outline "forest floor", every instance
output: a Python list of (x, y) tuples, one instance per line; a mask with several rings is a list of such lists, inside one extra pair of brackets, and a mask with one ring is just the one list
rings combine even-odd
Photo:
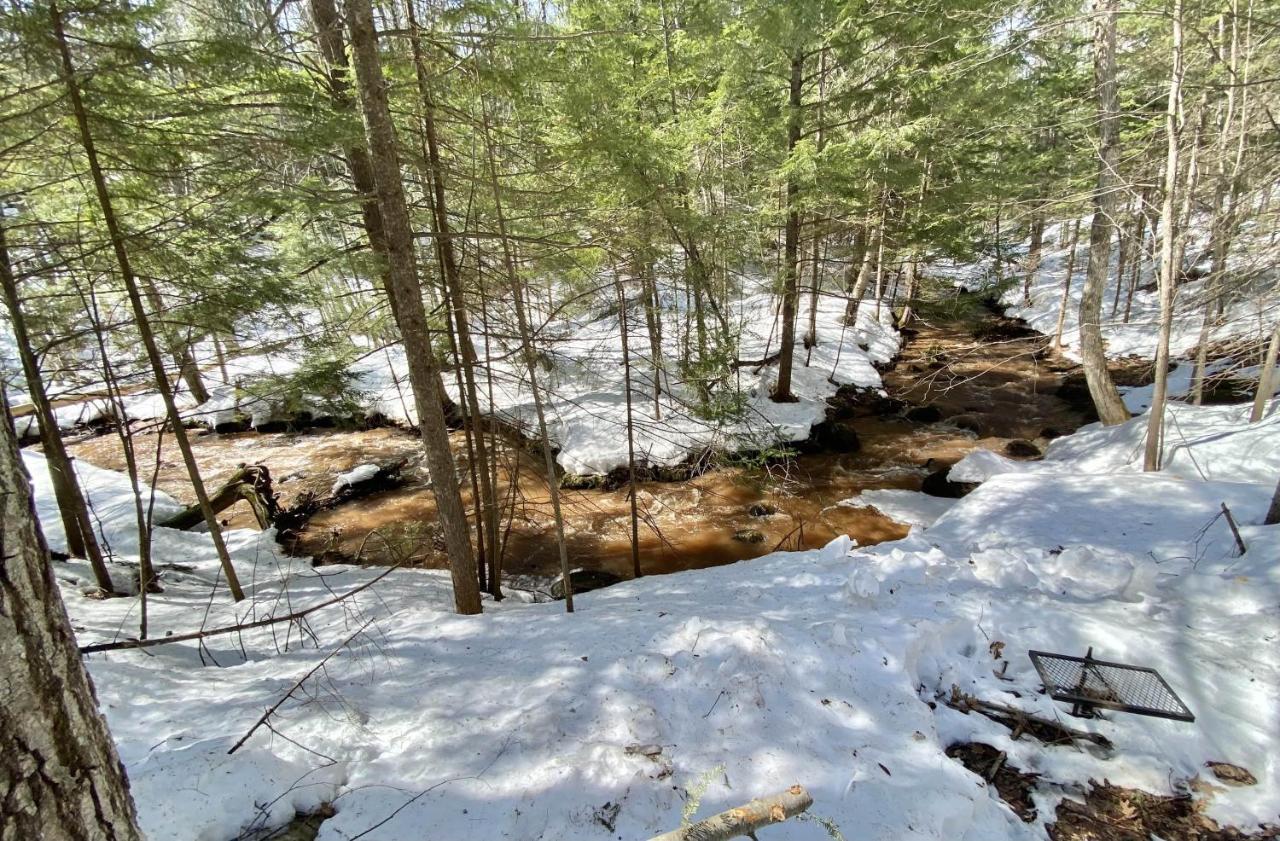
[[(974, 323), (926, 314), (904, 357), (883, 375), (890, 394), (905, 400), (884, 417), (883, 404), (846, 406), (861, 452), (801, 456), (815, 477), (803, 493), (830, 493), (830, 501), (804, 502), (912, 524), (861, 548), (844, 532), (817, 548), (771, 552), (773, 541), (744, 545), (755, 560), (624, 582), (580, 597), (573, 616), (556, 604), (488, 601), (483, 618), (454, 617), (446, 572), (311, 563), (283, 553), (271, 532), (232, 528), (226, 537), (251, 600), (235, 607), (225, 600), (207, 535), (158, 528), (155, 549), (165, 591), (147, 598), (151, 637), (287, 614), (379, 580), (367, 590), (297, 621), (190, 642), (89, 655), (87, 660), (151, 838), (204, 841), (269, 837), (304, 813), (320, 841), (408, 841), (423, 838), (634, 839), (678, 826), (686, 809), (702, 816), (799, 782), (814, 794), (813, 819), (772, 830), (773, 837), (877, 839), (1190, 838), (1274, 835), (1280, 808), (1280, 735), (1273, 712), (1280, 685), (1280, 532), (1260, 524), (1280, 463), (1280, 400), (1253, 426), (1243, 406), (1174, 406), (1164, 474), (1139, 473), (1144, 419), (1052, 437), (1086, 419), (1061, 366), (1043, 354), (1043, 340), (984, 314)], [(1198, 718), (1193, 724), (1115, 713), (1079, 720), (1042, 694), (1028, 649), (1080, 654), (1092, 646), (1096, 656), (1157, 668)], [(337, 432), (202, 437), (202, 461), (226, 470), (263, 446), (282, 486), (327, 488), (336, 472), (365, 459)], [(681, 503), (694, 517), (716, 517), (713, 499), (731, 519), (715, 526), (794, 529), (799, 485), (767, 494), (729, 469), (688, 482), (645, 485), (644, 494), (692, 494), (700, 482), (725, 483)], [(94, 600), (85, 564), (72, 561), (56, 568), (82, 644), (126, 639), (137, 632), (138, 598)], [(137, 541), (127, 480), (81, 454), (80, 469), (123, 580)], [(55, 550), (62, 544), (42, 459), (27, 450), (42, 521)], [(1023, 715), (1102, 738), (1109, 747), (1046, 735), (1038, 727), (1014, 733)], [(914, 489), (931, 476), (978, 487), (960, 500), (927, 495)], [(618, 532), (622, 491), (575, 491), (615, 506), (593, 529)], [(357, 433), (394, 456), (413, 439), (397, 430)], [(1013, 719), (951, 705), (958, 696), (1012, 709)], [(1014, 439), (1045, 449), (1041, 460), (1006, 455)], [(227, 751), (282, 698), (277, 712), (235, 753)], [(1229, 508), (1248, 550), (1241, 554), (1221, 511)], [(751, 518), (748, 507), (777, 499), (778, 514)], [(157, 517), (180, 509), (179, 501), (160, 493)], [(1223, 780), (1216, 762), (1248, 770)], [(664, 532), (685, 537), (678, 518)]]

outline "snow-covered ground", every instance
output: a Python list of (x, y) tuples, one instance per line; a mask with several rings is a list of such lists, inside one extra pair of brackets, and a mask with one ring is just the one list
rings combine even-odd
[[(1133, 444), (1126, 429), (1084, 431), (1056, 442), (1046, 463), (1068, 468), (998, 475), (904, 540), (859, 550), (845, 537), (818, 551), (782, 553), (713, 569), (642, 579), (580, 596), (573, 616), (556, 604), (488, 603), (483, 617), (454, 617), (445, 572), (395, 571), (351, 601), (309, 615), (304, 629), (289, 625), (149, 649), (89, 655), (87, 661), (133, 786), (144, 828), (153, 841), (222, 841), (330, 800), (337, 814), (321, 826), (321, 841), (440, 839), (637, 839), (677, 826), (690, 799), (702, 816), (799, 782), (815, 796), (811, 814), (834, 822), (848, 839), (1040, 839), (1058, 798), (1079, 796), (1090, 779), (1164, 792), (1195, 786), (1211, 817), (1247, 828), (1280, 817), (1280, 527), (1259, 526), (1274, 485), (1277, 404), (1252, 431), (1227, 410), (1203, 409), (1179, 417), (1204, 445), (1186, 450), (1211, 481), (1188, 468), (1157, 475), (1125, 472)], [(381, 570), (310, 566), (278, 554), (269, 534), (239, 531), (226, 535), (251, 601), (234, 608), (214, 586), (218, 568), (206, 535), (158, 529), (156, 547), (166, 592), (149, 597), (152, 637), (295, 611), (372, 580)], [(1027, 649), (1081, 654), (1092, 645), (1095, 656), (1157, 667), (1197, 716), (1194, 725), (1121, 714), (1079, 721), (1042, 694)], [(1036, 824), (1022, 824), (986, 784), (944, 753), (948, 744), (979, 739), (1007, 752), (1012, 765), (1042, 774)], [(1116, 747), (1110, 754), (1042, 743), (938, 702), (953, 688), (1105, 735)], [(130, 636), (137, 623), (137, 599), (92, 600), (80, 594), (90, 578), (83, 564), (59, 563), (57, 569), (82, 644)], [(136, 544), (129, 491), (122, 476), (79, 465), (112, 549), (126, 557)], [(24, 452), (35, 479), (40, 515), (55, 548), (62, 540), (42, 459)], [(1260, 782), (1239, 788), (1221, 786), (1203, 766), (1221, 760), (1247, 767)], [(228, 751), (274, 703), (350, 638), (238, 751)], [(826, 828), (811, 820), (768, 830), (775, 839), (828, 839)], [(1227, 503), (1249, 549), (1240, 557), (1219, 507)]]
[[(1237, 238), (1228, 266), (1233, 272), (1227, 307), (1211, 332), (1211, 341), (1266, 338), (1280, 317), (1280, 296), (1275, 269), (1266, 265), (1266, 254), (1275, 250), (1267, 238), (1247, 229)], [(1052, 338), (1056, 333), (1069, 259), (1069, 248), (1059, 246), (1064, 228), (1072, 223), (1064, 221), (1046, 225), (1041, 261), (1030, 285), (1029, 300), (1024, 300), (1024, 269), (1011, 267), (1007, 275), (1017, 280), (1001, 297), (1008, 316), (1025, 320), (1032, 328)], [(1110, 253), (1109, 276), (1103, 297), (1102, 330), (1108, 357), (1155, 358), (1160, 305), (1158, 291), (1135, 291), (1126, 322), (1127, 276), (1117, 298), (1119, 250), (1114, 243)], [(1170, 346), (1174, 359), (1193, 354), (1200, 336), (1208, 293), (1207, 280), (1199, 279), (1178, 284)], [(1088, 236), (1089, 218), (1081, 220), (1082, 239), (1077, 245), (1062, 338), (1063, 353), (1069, 358), (1079, 361), (1079, 308), (1089, 254)], [(929, 271), (933, 274), (973, 289), (992, 281), (989, 263), (959, 264), (943, 260)], [(1150, 260), (1142, 259), (1139, 287), (1156, 283), (1155, 268)], [(1193, 231), (1187, 254), (1197, 253), (1204, 243), (1199, 228)], [(1028, 242), (1016, 248), (1025, 256)], [(1189, 384), (1190, 368), (1185, 373)]]
[[(817, 343), (810, 354), (797, 342), (792, 384), (797, 403), (775, 403), (769, 397), (778, 376), (778, 363), (738, 366), (712, 389), (737, 407), (714, 418), (698, 410), (695, 386), (681, 382), (676, 370), (685, 338), (675, 332), (684, 305), (671, 295), (664, 298), (663, 389), (660, 414), (652, 398), (653, 367), (643, 308), (635, 302), (628, 308), (636, 458), (653, 465), (672, 465), (706, 448), (759, 449), (808, 437), (812, 425), (823, 420), (827, 399), (845, 384), (878, 389), (882, 383), (875, 365), (889, 362), (898, 352), (900, 339), (886, 306), (877, 314), (873, 300), (861, 308), (856, 328), (844, 326), (845, 297), (825, 294), (818, 300)], [(597, 474), (627, 463), (626, 412), (620, 325), (616, 306), (597, 306), (580, 316), (542, 314), (532, 305), (548, 370), (540, 373), (539, 387), (550, 391), (547, 407), (550, 435), (559, 448), (559, 464), (571, 473)], [(242, 386), (296, 371), (306, 359), (307, 349), (294, 342), (273, 353), (248, 354), (226, 359), (226, 384), (207, 341), (196, 348), (212, 399), (197, 407), (185, 391), (179, 395), (183, 416), (217, 425), (247, 415), (255, 426), (277, 418), (278, 403), (269, 396), (250, 396)], [(484, 325), (473, 320), (481, 411), (501, 413), (533, 434), (537, 424), (533, 400), (520, 354), (509, 338), (515, 328), (495, 323), (485, 348)], [(365, 412), (412, 424), (417, 421), (404, 356), (400, 347), (375, 347), (362, 337), (352, 337), (369, 349), (350, 369)], [(725, 317), (737, 342), (737, 360), (760, 360), (777, 353), (780, 343), (776, 296), (765, 290), (766, 282), (757, 278), (745, 281), (748, 288), (762, 290), (744, 296)], [(106, 399), (74, 401), (56, 410), (61, 428), (89, 423), (109, 410)], [(145, 387), (125, 399), (127, 413), (134, 419), (162, 418), (165, 411), (157, 393)], [(809, 321), (809, 296), (801, 296), (797, 321), (797, 338)], [(445, 387), (456, 402), (462, 401), (453, 373), (445, 373)], [(279, 344), (288, 337), (269, 331), (258, 341)], [(35, 420), (29, 417), (19, 420), (20, 434)], [(11, 404), (24, 403), (26, 395), (11, 393)], [(316, 403), (313, 414), (325, 413)]]

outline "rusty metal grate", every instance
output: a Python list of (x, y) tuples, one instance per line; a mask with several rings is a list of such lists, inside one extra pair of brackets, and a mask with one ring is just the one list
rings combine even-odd
[(1090, 717), (1095, 707), (1190, 722), (1196, 718), (1159, 673), (1153, 669), (1093, 659), (1091, 648), (1084, 658), (1031, 650), (1028, 654), (1040, 677), (1048, 694), (1055, 700), (1073, 703), (1073, 715)]

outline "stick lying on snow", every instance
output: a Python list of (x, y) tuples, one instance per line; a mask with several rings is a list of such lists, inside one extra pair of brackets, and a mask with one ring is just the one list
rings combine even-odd
[(751, 836), (760, 828), (784, 821), (807, 810), (812, 805), (813, 799), (802, 786), (797, 784), (778, 794), (753, 800), (742, 806), (731, 809), (686, 827), (656, 836), (649, 841), (719, 841), (744, 836)]
[(336, 604), (367, 589), (381, 580), (399, 567), (399, 563), (389, 567), (374, 578), (346, 592), (306, 608), (280, 616), (269, 616), (255, 621), (182, 634), (154, 638), (143, 640), (131, 639), (107, 643), (97, 643), (79, 647), (79, 653), (86, 654), (127, 649), (141, 649), (165, 644), (202, 639), (299, 619), (319, 610)]

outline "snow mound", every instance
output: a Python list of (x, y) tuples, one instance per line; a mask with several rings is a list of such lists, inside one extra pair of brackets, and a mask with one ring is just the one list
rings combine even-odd
[(840, 501), (839, 505), (856, 508), (873, 507), (885, 516), (903, 524), (915, 526), (930, 526), (954, 505), (957, 500), (934, 497), (917, 491), (892, 489), (865, 490), (856, 496)]
[(380, 468), (377, 464), (365, 463), (356, 466), (349, 471), (338, 475), (332, 485), (330, 493), (335, 494), (345, 488), (354, 486), (371, 479), (377, 474)]

